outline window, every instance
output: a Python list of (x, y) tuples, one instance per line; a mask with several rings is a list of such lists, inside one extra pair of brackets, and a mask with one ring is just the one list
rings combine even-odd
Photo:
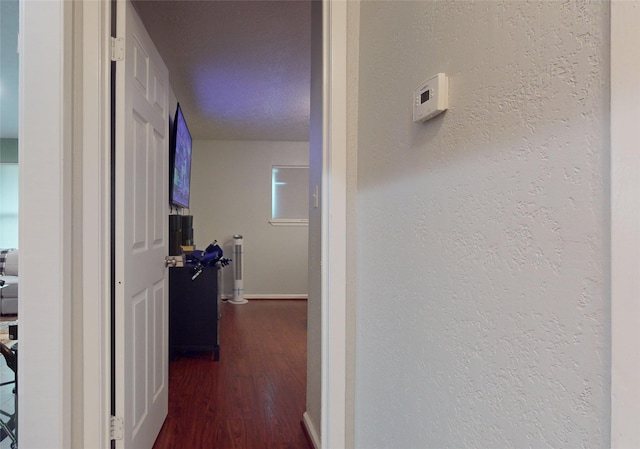
[(0, 163), (0, 248), (18, 248), (18, 164), (6, 163)]
[(274, 225), (304, 225), (308, 224), (309, 202), (309, 170), (308, 166), (272, 166), (272, 211), (270, 223)]

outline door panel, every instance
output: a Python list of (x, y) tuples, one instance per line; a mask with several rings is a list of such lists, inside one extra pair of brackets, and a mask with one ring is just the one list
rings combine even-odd
[(115, 281), (116, 303), (115, 329), (116, 415), (124, 419), (123, 439), (117, 441), (117, 448), (151, 448), (167, 414), (168, 406), (168, 314), (166, 270), (163, 260), (167, 254), (168, 177), (168, 71), (129, 1), (117, 0), (117, 37), (124, 37), (125, 52), (124, 59), (116, 64), (116, 114), (115, 261)]

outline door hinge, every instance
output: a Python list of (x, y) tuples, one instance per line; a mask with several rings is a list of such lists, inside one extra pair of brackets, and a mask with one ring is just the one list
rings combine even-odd
[(114, 416), (110, 416), (110, 440), (123, 440), (123, 426), (124, 428), (123, 418)]
[(111, 61), (120, 61), (124, 60), (125, 51), (124, 50), (124, 38), (120, 37), (111, 37), (110, 43), (111, 47)]

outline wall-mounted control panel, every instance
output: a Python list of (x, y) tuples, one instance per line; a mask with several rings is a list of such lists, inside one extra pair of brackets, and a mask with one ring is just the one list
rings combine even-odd
[(443, 112), (448, 108), (448, 79), (445, 73), (439, 73), (422, 83), (414, 90), (413, 117), (413, 122), (419, 122), (426, 121)]

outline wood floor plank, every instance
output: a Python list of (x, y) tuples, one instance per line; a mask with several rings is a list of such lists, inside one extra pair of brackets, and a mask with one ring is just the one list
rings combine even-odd
[(153, 449), (193, 449), (204, 448), (227, 449), (309, 449), (308, 441), (300, 424), (305, 408), (306, 378), (306, 300), (270, 300), (266, 301), (252, 301), (244, 305), (222, 304), (220, 361), (214, 362), (209, 353), (180, 354), (169, 366), (169, 413)]

